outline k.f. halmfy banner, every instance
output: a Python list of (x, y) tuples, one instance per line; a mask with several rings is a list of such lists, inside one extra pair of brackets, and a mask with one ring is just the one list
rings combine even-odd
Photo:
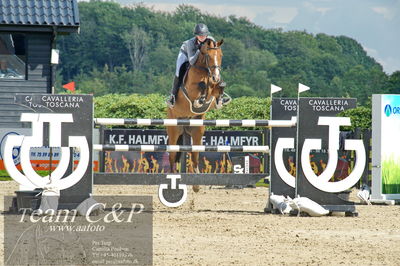
[[(104, 153), (104, 172), (123, 173), (168, 173), (170, 168), (169, 163), (169, 156), (168, 152), (135, 152), (131, 151), (127, 152), (113, 151)], [(262, 161), (264, 157), (263, 153), (245, 153), (231, 152), (227, 153), (207, 152), (201, 152), (199, 156), (199, 169), (201, 173), (233, 173), (232, 160), (233, 157), (245, 156), (249, 155), (250, 173), (260, 173), (264, 171)], [(128, 145), (167, 145), (168, 136), (164, 130), (117, 129), (104, 129), (103, 140), (103, 144)], [(217, 130), (213, 131), (207, 131), (203, 137), (202, 145), (227, 145), (238, 146), (245, 145), (254, 146), (263, 145), (263, 134), (259, 131), (224, 131)], [(187, 172), (193, 172), (192, 165), (191, 153), (188, 153), (187, 164)]]

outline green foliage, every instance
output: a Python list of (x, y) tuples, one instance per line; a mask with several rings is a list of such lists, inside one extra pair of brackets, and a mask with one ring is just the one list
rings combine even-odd
[(110, 94), (100, 97), (95, 97), (94, 103), (95, 105), (95, 117), (116, 118), (161, 118), (165, 117), (165, 110), (164, 97), (158, 94), (149, 94), (145, 95), (133, 94), (129, 95), (123, 94)]
[(57, 89), (62, 91), (61, 84), (74, 80), (78, 89), (99, 96), (112, 93), (130, 94), (134, 93), (147, 94), (156, 93), (165, 95), (169, 92), (175, 70), (176, 57), (183, 41), (193, 37), (193, 29), (196, 23), (207, 23), (214, 38), (226, 40), (223, 47), (223, 77), (228, 85), (226, 91), (234, 97), (249, 96), (258, 96), (265, 97), (268, 93), (271, 82), (285, 89), (279, 95), (285, 97), (297, 96), (297, 88), (299, 81), (311, 88), (306, 96), (333, 97), (356, 97), (361, 104), (365, 104), (372, 93), (400, 93), (400, 72), (396, 72), (389, 76), (382, 71), (382, 66), (369, 56), (358, 42), (346, 36), (333, 37), (322, 33), (315, 35), (302, 31), (291, 31), (285, 32), (280, 29), (265, 29), (252, 23), (248, 19), (231, 16), (223, 18), (203, 13), (193, 6), (181, 5), (172, 13), (156, 11), (141, 4), (137, 4), (128, 8), (109, 1), (80, 1), (79, 5), (81, 24), (81, 33), (58, 38), (58, 46), (61, 51), (61, 61), (59, 74), (64, 82), (56, 82)]
[[(95, 112), (95, 117), (100, 118), (166, 118), (166, 113), (165, 96), (158, 94), (149, 94), (145, 95), (133, 94), (129, 95), (123, 94), (109, 94), (94, 98)], [(241, 97), (232, 100), (230, 104), (220, 110), (213, 110), (206, 114), (206, 119), (269, 119), (270, 99), (268, 98), (250, 97)], [(240, 130), (244, 128), (233, 128), (236, 130)], [(216, 129), (214, 126), (209, 129)]]
[(338, 114), (338, 116), (343, 117), (350, 117), (351, 121), (351, 126), (349, 127), (343, 127), (342, 131), (343, 130), (353, 130), (356, 128), (367, 129), (371, 129), (372, 125), (372, 120), (371, 107), (361, 106), (356, 108), (347, 110)]
[[(8, 181), (13, 180), (9, 175), (7, 171), (5, 170), (0, 170), (0, 181)], [(36, 171), (37, 174), (43, 177), (49, 175), (50, 172), (48, 171), (41, 170), (39, 171), (40, 170)]]
[[(206, 115), (206, 119), (240, 119), (238, 120), (247, 119), (269, 119), (270, 102), (271, 104), (270, 98), (252, 97), (240, 97), (232, 100), (232, 102), (220, 110), (213, 110)], [(233, 127), (232, 130), (243, 130), (243, 128), (237, 127)], [(213, 127), (212, 129), (218, 129)]]
[(389, 93), (396, 94), (400, 94), (400, 71), (396, 71), (389, 77), (388, 84), (388, 89)]

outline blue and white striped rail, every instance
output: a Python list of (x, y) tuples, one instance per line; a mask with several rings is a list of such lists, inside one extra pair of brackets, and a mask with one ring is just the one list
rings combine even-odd
[(94, 118), (95, 124), (100, 125), (127, 125), (150, 126), (160, 125), (165, 126), (206, 126), (229, 127), (237, 126), (242, 127), (292, 127), (296, 126), (296, 117), (292, 117), (292, 120), (212, 120), (190, 119), (137, 119), (115, 118)]
[(122, 145), (100, 144), (93, 144), (93, 150), (100, 151), (131, 151), (154, 152), (254, 152), (269, 153), (269, 146), (232, 146), (196, 145)]

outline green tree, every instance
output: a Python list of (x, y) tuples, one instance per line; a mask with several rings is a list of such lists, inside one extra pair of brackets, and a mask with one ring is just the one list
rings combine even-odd
[(223, 77), (228, 83), (226, 91), (235, 97), (267, 94), (271, 82), (284, 88), (280, 96), (296, 96), (299, 82), (308, 85), (311, 89), (305, 96), (338, 96), (358, 98), (359, 102), (366, 103), (371, 93), (399, 93), (399, 74), (395, 72), (389, 76), (384, 73), (381, 65), (371, 58), (357, 41), (345, 36), (334, 37), (322, 33), (315, 35), (302, 31), (293, 31), (285, 32), (280, 29), (265, 29), (252, 23), (246, 18), (239, 18), (233, 15), (223, 18), (204, 13), (192, 6), (182, 4), (172, 13), (156, 11), (140, 3), (129, 7), (124, 7), (109, 1), (79, 2), (81, 25), (80, 33), (58, 38), (58, 46), (61, 51), (61, 63), (58, 70), (62, 78), (56, 84), (64, 84), (70, 81), (77, 81), (77, 87), (86, 92), (94, 92), (96, 96), (111, 93), (156, 93), (167, 94), (170, 88), (172, 76), (175, 70), (175, 60), (183, 41), (193, 37), (193, 29), (196, 23), (202, 22), (208, 25), (213, 36), (218, 39), (224, 38)]
[(122, 38), (129, 52), (129, 57), (130, 57), (133, 70), (136, 71), (140, 70), (143, 64), (144, 59), (148, 51), (148, 47), (151, 40), (149, 36), (146, 32), (135, 25), (132, 25), (130, 31), (122, 33)]
[(397, 72), (392, 73), (389, 78), (388, 81), (388, 91), (391, 93), (396, 94), (400, 94), (400, 71), (395, 71)]

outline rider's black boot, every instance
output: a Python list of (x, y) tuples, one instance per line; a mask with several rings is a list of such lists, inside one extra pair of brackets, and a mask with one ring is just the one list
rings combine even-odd
[[(222, 105), (224, 105), (228, 104), (231, 100), (230, 98), (224, 97), (221, 96), (222, 100)], [(219, 81), (221, 82), (217, 85), (223, 90), (224, 90), (226, 86), (226, 82), (224, 81)]]
[(175, 102), (179, 87), (179, 77), (174, 76), (173, 84), (170, 97), (166, 102), (169, 108), (172, 108), (174, 106)]

